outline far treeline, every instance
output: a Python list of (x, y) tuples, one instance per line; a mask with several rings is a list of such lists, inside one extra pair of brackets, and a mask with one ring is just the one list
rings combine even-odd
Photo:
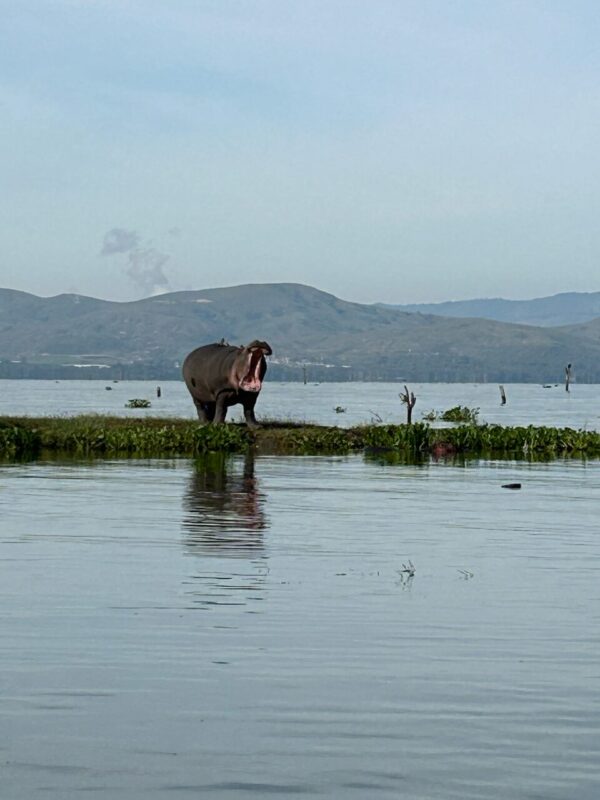
[[(600, 318), (554, 327), (507, 323), (491, 319), (448, 317), (343, 301), (333, 295), (300, 284), (257, 284), (227, 288), (169, 293), (125, 304), (70, 294), (47, 298), (0, 288), (0, 378), (90, 379), (111, 380), (180, 380), (180, 365), (187, 354), (200, 345), (223, 340), (240, 346), (258, 338), (272, 347), (268, 379), (278, 381), (347, 381), (545, 383), (563, 382), (565, 365), (573, 364), (572, 380), (582, 383), (600, 382)], [(564, 318), (568, 318), (568, 298), (562, 301)]]
[[(286, 365), (269, 362), (267, 380), (279, 382), (394, 382), (433, 383), (438, 382), (455, 383), (555, 383), (564, 382), (565, 364), (533, 365), (526, 369), (504, 369), (500, 371), (489, 368), (476, 367), (471, 364), (448, 363), (434, 367), (425, 358), (422, 363), (414, 363), (401, 371), (383, 363), (352, 367), (341, 367), (310, 364)], [(116, 381), (127, 380), (181, 380), (181, 368), (171, 362), (152, 362), (116, 363), (104, 366), (92, 365), (81, 367), (70, 365), (31, 362), (27, 360), (19, 363), (0, 361), (0, 379), (93, 380)], [(578, 383), (600, 383), (600, 361), (597, 367), (592, 365), (585, 369), (572, 367), (571, 381), (575, 375)]]

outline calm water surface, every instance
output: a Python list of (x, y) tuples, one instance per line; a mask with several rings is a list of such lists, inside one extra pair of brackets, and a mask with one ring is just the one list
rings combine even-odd
[[(195, 409), (183, 381), (161, 382), (161, 399), (156, 397), (157, 382), (143, 381), (106, 382), (86, 380), (72, 381), (0, 380), (0, 415), (65, 415), (96, 413), (137, 417), (154, 416), (196, 417)], [(480, 408), (480, 421), (508, 425), (544, 425), (590, 429), (600, 429), (600, 385), (575, 384), (567, 394), (562, 384), (545, 388), (538, 384), (505, 384), (508, 403), (501, 407), (498, 384), (410, 384), (418, 399), (412, 417), (416, 422), (431, 410), (442, 411), (456, 405)], [(407, 414), (398, 397), (404, 386), (397, 383), (333, 383), (311, 384), (269, 382), (268, 374), (255, 410), (258, 418), (304, 421), (343, 426), (368, 423), (379, 418), (386, 423), (404, 422)], [(134, 398), (150, 399), (152, 407), (146, 410), (124, 408), (127, 401)], [(242, 420), (241, 406), (229, 410), (228, 420)], [(346, 410), (342, 413), (335, 413), (338, 406)]]
[[(341, 458), (275, 457), (192, 460), (38, 463), (0, 466), (1, 798), (116, 798), (256, 798), (304, 795), (319, 798), (495, 798), (594, 799), (600, 796), (600, 569), (597, 507), (600, 485), (599, 462), (429, 464), (425, 466), (391, 465), (354, 456)], [(502, 483), (521, 481), (521, 491), (502, 490)], [(401, 570), (410, 560), (417, 570), (412, 578)]]

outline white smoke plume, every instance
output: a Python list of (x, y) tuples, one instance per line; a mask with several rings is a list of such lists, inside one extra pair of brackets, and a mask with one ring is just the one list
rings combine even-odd
[(126, 253), (138, 247), (140, 243), (140, 236), (134, 231), (118, 228), (113, 228), (105, 234), (100, 255), (105, 256), (121, 253)]
[(151, 294), (160, 289), (169, 289), (169, 282), (162, 268), (169, 259), (169, 255), (164, 254), (153, 248), (137, 248), (128, 252), (128, 265), (125, 272), (137, 286), (144, 291)]
[(151, 246), (144, 245), (140, 236), (136, 231), (119, 228), (113, 228), (105, 234), (100, 252), (101, 257), (124, 255), (128, 258), (126, 263), (123, 267), (125, 273), (140, 290), (146, 295), (153, 294), (169, 288), (169, 281), (163, 269), (170, 257)]

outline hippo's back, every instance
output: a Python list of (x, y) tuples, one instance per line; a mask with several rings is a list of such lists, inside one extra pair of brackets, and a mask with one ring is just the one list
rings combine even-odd
[(233, 346), (217, 344), (209, 344), (197, 348), (188, 354), (183, 363), (182, 370), (184, 380), (190, 392), (202, 399), (210, 399), (219, 391), (227, 387), (229, 383), (229, 378), (236, 354), (240, 349)]

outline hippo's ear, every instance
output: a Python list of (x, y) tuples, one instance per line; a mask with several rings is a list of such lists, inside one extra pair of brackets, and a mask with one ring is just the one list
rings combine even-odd
[(252, 351), (261, 350), (264, 355), (272, 355), (272, 349), (268, 343), (264, 341), (254, 340), (246, 347), (247, 350)]

